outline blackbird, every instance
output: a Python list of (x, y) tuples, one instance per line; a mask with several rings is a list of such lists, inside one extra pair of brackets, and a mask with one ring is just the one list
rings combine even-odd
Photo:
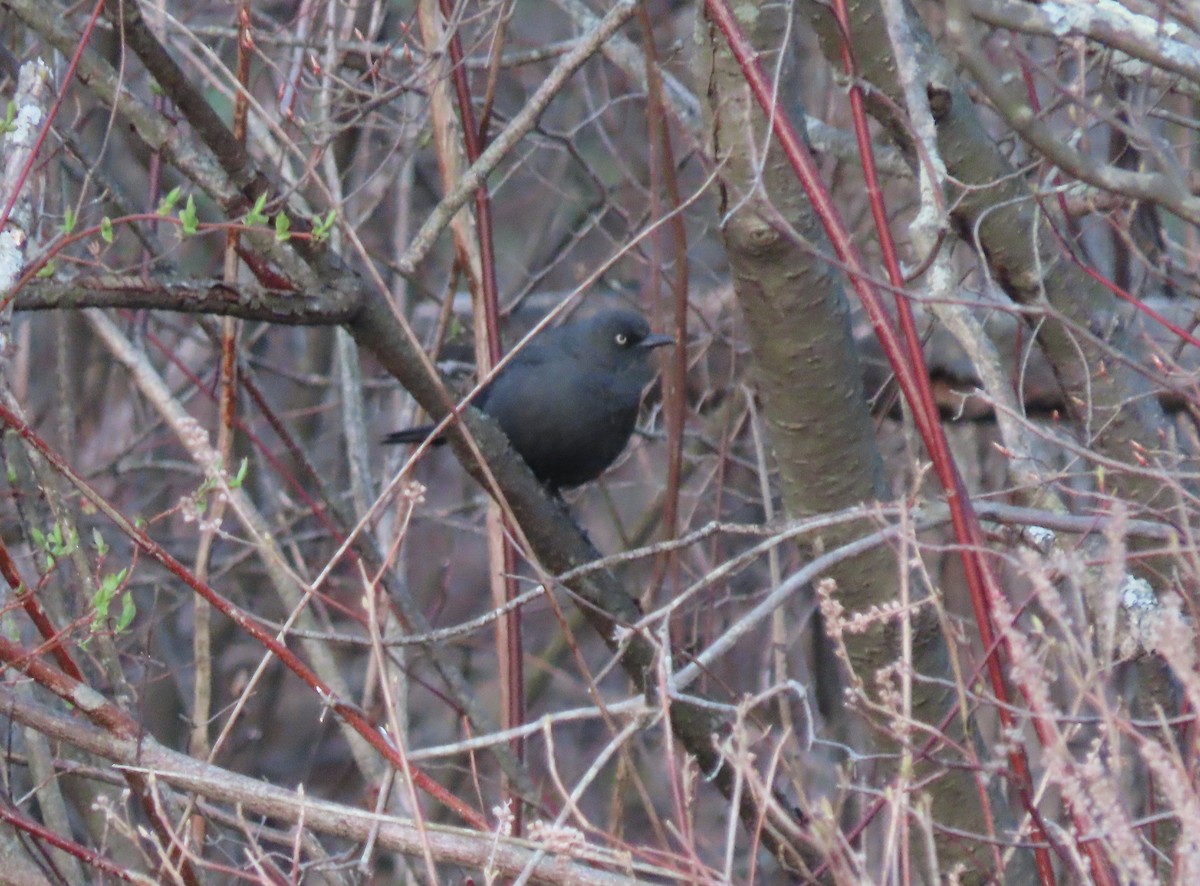
[[(595, 479), (614, 462), (625, 447), (635, 427), (642, 394), (656, 373), (650, 357), (655, 349), (675, 342), (670, 336), (652, 334), (646, 320), (633, 310), (611, 309), (536, 335), (472, 400), (473, 405), (494, 419), (538, 479), (553, 491), (575, 487)], [(427, 425), (394, 432), (383, 438), (385, 443), (417, 443), (429, 436), (435, 426)]]

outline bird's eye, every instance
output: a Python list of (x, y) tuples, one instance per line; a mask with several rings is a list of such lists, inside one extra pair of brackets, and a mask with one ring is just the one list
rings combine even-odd
[(629, 339), (626, 333), (621, 332), (616, 334), (614, 339), (616, 344), (623, 347), (628, 343)]

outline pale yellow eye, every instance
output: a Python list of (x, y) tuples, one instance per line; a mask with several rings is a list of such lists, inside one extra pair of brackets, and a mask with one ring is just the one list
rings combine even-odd
[(615, 334), (615, 341), (618, 346), (625, 346), (629, 340), (627, 335), (624, 332)]

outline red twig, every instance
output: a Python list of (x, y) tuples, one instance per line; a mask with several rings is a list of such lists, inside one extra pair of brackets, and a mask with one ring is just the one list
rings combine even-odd
[(69, 653), (63, 646), (65, 634), (55, 629), (48, 616), (38, 601), (34, 590), (24, 585), (17, 568), (2, 539), (0, 539), (0, 573), (9, 584), (20, 604), (43, 638), (47, 641), (49, 649), (62, 669), (75, 679), (82, 681), (84, 677)]
[(47, 843), (81, 860), (88, 866), (100, 872), (124, 881), (131, 882), (139, 881), (146, 882), (145, 878), (137, 878), (129, 871), (104, 856), (68, 839), (38, 822), (24, 816), (16, 809), (0, 803), (0, 820), (40, 841)]

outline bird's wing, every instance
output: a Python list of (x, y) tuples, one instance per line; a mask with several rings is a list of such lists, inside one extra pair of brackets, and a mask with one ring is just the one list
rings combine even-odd
[(488, 384), (484, 386), (472, 400), (472, 405), (487, 413), (489, 399), (497, 388), (505, 389), (516, 380), (529, 378), (526, 373), (536, 375), (554, 372), (553, 368), (547, 368), (549, 364), (563, 360), (564, 356), (560, 350), (549, 346), (539, 339), (531, 342), (521, 349)]

